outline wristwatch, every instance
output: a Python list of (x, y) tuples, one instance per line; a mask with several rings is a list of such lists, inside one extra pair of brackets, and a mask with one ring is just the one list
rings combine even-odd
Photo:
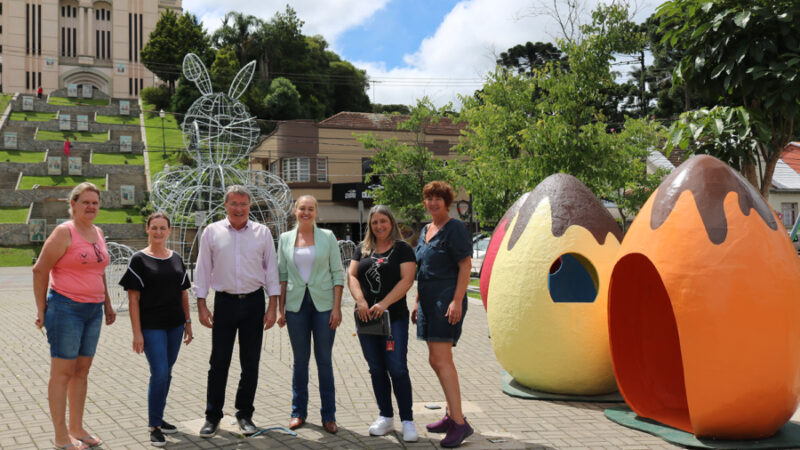
[(192, 322), (192, 320), (190, 319), (186, 319), (186, 321), (184, 321), (188, 324), (191, 324)]

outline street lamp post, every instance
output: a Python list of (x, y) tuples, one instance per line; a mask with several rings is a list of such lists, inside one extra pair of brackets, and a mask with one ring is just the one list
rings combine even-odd
[(162, 152), (163, 160), (167, 158), (165, 147), (164, 123), (165, 113), (163, 109), (161, 109), (159, 113), (160, 119), (161, 117), (162, 138)]

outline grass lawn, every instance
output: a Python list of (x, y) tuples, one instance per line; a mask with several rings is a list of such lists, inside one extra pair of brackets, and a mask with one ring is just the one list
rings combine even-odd
[[(182, 133), (180, 129), (178, 121), (173, 114), (167, 113), (163, 123), (163, 144), (162, 141), (162, 121), (154, 107), (148, 103), (143, 103), (143, 108), (145, 112), (146, 143), (147, 145), (151, 176), (152, 177), (157, 173), (163, 170), (166, 162), (171, 166), (180, 165), (177, 158), (178, 152), (184, 148)], [(162, 145), (166, 150), (167, 158), (163, 157)]]
[(56, 97), (50, 97), (48, 101), (49, 104), (61, 106), (89, 105), (98, 106), (104, 106), (111, 104), (109, 99), (80, 98)]
[(5, 109), (9, 103), (13, 95), (9, 94), (0, 94), (0, 114), (5, 111)]
[(10, 120), (19, 121), (29, 121), (44, 122), (56, 119), (56, 113), (36, 112), (29, 111), (25, 112), (12, 112), (10, 116)]
[(25, 223), (27, 218), (29, 207), (0, 207), (0, 223)]
[(37, 140), (64, 141), (67, 137), (74, 142), (93, 142), (98, 143), (107, 142), (108, 138), (108, 133), (95, 133), (71, 131), (67, 132), (57, 131), (48, 131), (38, 131), (36, 139)]
[(145, 224), (145, 220), (138, 208), (131, 208), (105, 209), (101, 207), (95, 220), (95, 223), (128, 223), (126, 219), (128, 216), (132, 218), (132, 223), (141, 224)]
[(10, 247), (0, 247), (0, 267), (17, 267), (32, 266), (34, 257), (37, 257), (41, 249), (41, 246), (29, 245), (30, 246)]
[(93, 183), (102, 190), (105, 188), (105, 177), (91, 177), (69, 176), (23, 176), (22, 180), (19, 187), (20, 190), (30, 190), (34, 185), (38, 184), (42, 186), (46, 186), (73, 187), (85, 181)]
[(44, 158), (45, 152), (22, 151), (18, 150), (0, 150), (0, 162), (34, 163), (44, 162)]
[[(469, 285), (475, 287), (479, 287), (480, 282), (480, 278), (470, 278)], [(468, 298), (479, 299), (477, 300), (482, 300), (480, 294), (481, 293), (477, 293), (469, 292), (468, 290), (467, 294)]]
[(96, 118), (96, 122), (102, 124), (108, 124), (131, 125), (139, 125), (139, 115), (123, 116), (112, 116), (98, 115)]
[(144, 165), (144, 160), (142, 155), (128, 154), (116, 154), (94, 153), (92, 159), (92, 164), (103, 164), (122, 165), (126, 164), (133, 165)]

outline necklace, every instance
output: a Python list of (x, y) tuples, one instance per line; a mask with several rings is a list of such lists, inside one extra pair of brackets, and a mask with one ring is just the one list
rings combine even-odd
[(376, 257), (374, 256), (375, 252), (374, 249), (370, 255), (370, 258), (374, 261), (376, 261), (372, 264), (378, 263), (376, 264), (380, 264), (384, 262), (384, 261), (388, 261), (389, 257), (390, 257), (394, 250), (394, 244), (385, 255), (380, 257)]

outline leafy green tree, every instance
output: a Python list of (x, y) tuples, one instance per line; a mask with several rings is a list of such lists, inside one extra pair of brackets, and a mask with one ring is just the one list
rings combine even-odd
[(366, 72), (357, 68), (347, 61), (339, 61), (337, 56), (335, 61), (330, 63), (329, 72), (329, 76), (333, 89), (333, 97), (332, 112), (344, 111), (359, 112), (366, 112), (371, 110), (369, 97), (365, 94), (369, 84), (367, 79)]
[(501, 53), (499, 58), (496, 60), (497, 64), (520, 73), (532, 73), (534, 69), (540, 69), (544, 67), (546, 63), (553, 61), (559, 61), (565, 64), (567, 58), (554, 44), (547, 42), (541, 42), (531, 43), (530, 41), (523, 44), (519, 44)]
[(279, 77), (274, 79), (271, 83), (269, 93), (264, 99), (265, 106), (267, 111), (272, 118), (280, 120), (288, 120), (297, 118), (301, 115), (302, 107), (300, 103), (300, 94), (288, 78)]
[[(662, 42), (682, 55), (680, 62), (675, 70), (675, 78), (694, 89), (705, 98), (725, 106), (746, 108), (749, 118), (748, 125), (757, 128), (749, 133), (755, 144), (742, 163), (742, 173), (767, 199), (776, 164), (785, 146), (793, 137), (800, 122), (800, 3), (790, 0), (722, 0), (718, 1), (688, 0), (673, 0), (660, 5), (657, 16), (661, 19)], [(672, 144), (678, 143), (695, 151), (702, 151), (702, 147), (688, 146), (690, 137), (697, 140), (693, 133), (684, 132), (689, 124), (675, 123), (670, 134)], [(731, 120), (738, 120), (743, 116), (732, 113)]]
[(168, 83), (171, 94), (175, 89), (175, 81), (180, 78), (183, 59), (187, 53), (196, 53), (202, 58), (206, 58), (211, 50), (208, 36), (196, 16), (187, 12), (180, 16), (170, 10), (166, 10), (160, 17), (149, 37), (148, 43), (144, 46), (140, 53), (142, 61), (146, 68)]
[(174, 83), (180, 75), (179, 69), (184, 56), (175, 51), (175, 38), (178, 34), (178, 16), (174, 11), (167, 9), (160, 17), (150, 35), (147, 43), (141, 50), (141, 58), (145, 67), (161, 79), (167, 82), (170, 87), (170, 93), (174, 88)]
[[(550, 61), (542, 68), (533, 70), (530, 76), (515, 74), (498, 68), (475, 97), (462, 97), (464, 107), (459, 118), (467, 122), (467, 130), (456, 150), (466, 158), (459, 168), (460, 182), (473, 197), (473, 205), (480, 221), (495, 222), (521, 194), (532, 189), (547, 176), (561, 171), (577, 177), (598, 196), (625, 203), (620, 206), (630, 214), (641, 206), (643, 199), (631, 194), (650, 189), (652, 179), (646, 176), (645, 161), (652, 147), (658, 143), (660, 128), (657, 124), (641, 119), (627, 119), (622, 126), (608, 126), (602, 107), (614, 82), (611, 66), (612, 56), (619, 48), (620, 37), (599, 26), (593, 29), (588, 28), (580, 41), (562, 41), (561, 46), (567, 57), (568, 71), (559, 61)], [(620, 20), (627, 15), (615, 13), (609, 20)]]
[(473, 197), (473, 208), (481, 221), (498, 221), (511, 204), (525, 192), (532, 190), (541, 179), (533, 175), (533, 153), (530, 146), (528, 130), (535, 122), (537, 114), (533, 100), (536, 84), (525, 75), (517, 75), (507, 70), (499, 69), (489, 76), (480, 93), (470, 97), (462, 97), (463, 107), (458, 120), (466, 122), (468, 130), (467, 134), (455, 148), (459, 153), (468, 159), (459, 168), (463, 176), (459, 181)]
[(762, 186), (766, 182), (762, 159), (754, 156), (759, 153), (760, 142), (769, 140), (771, 134), (761, 119), (751, 114), (757, 113), (741, 106), (734, 107), (726, 106), (715, 106), (711, 108), (702, 108), (684, 113), (670, 128), (665, 147), (670, 149), (677, 147), (686, 150), (690, 148), (693, 152), (713, 155), (743, 174), (756, 186)]
[(215, 59), (209, 71), (211, 79), (215, 92), (228, 92), (231, 83), (241, 67), (238, 59), (233, 49), (227, 47), (217, 51)]
[(230, 11), (222, 18), (222, 26), (215, 31), (211, 39), (215, 47), (219, 49), (228, 47), (233, 50), (241, 67), (254, 59), (259, 61), (263, 53), (262, 42), (264, 21), (254, 16), (235, 11)]
[[(257, 61), (257, 69), (250, 88), (240, 99), (253, 114), (264, 119), (281, 119), (286, 112), (281, 112), (281, 117), (272, 117), (270, 113), (281, 109), (268, 108), (264, 100), (269, 95), (272, 81), (278, 78), (288, 79), (300, 95), (301, 113), (296, 117), (320, 120), (340, 111), (370, 111), (370, 102), (366, 93), (368, 82), (365, 72), (356, 68), (328, 49), (328, 42), (321, 36), (307, 36), (302, 33), (303, 22), (292, 7), (287, 5), (284, 11), (280, 11), (268, 20), (239, 12), (231, 11), (225, 15), (222, 26), (214, 33), (212, 41), (217, 49), (232, 49), (241, 67), (253, 60)], [(261, 122), (265, 132), (269, 126), (269, 122)]]
[(366, 175), (365, 183), (369, 183), (374, 176), (378, 176), (381, 182), (381, 187), (370, 191), (376, 203), (384, 204), (393, 209), (401, 220), (413, 225), (415, 231), (419, 231), (426, 214), (421, 197), (423, 187), (430, 181), (439, 180), (453, 181), (452, 171), (447, 168), (444, 160), (436, 158), (425, 142), (425, 129), (430, 125), (438, 123), (445, 115), (450, 105), (438, 109), (427, 97), (418, 101), (412, 109), (409, 119), (398, 125), (398, 130), (412, 132), (414, 142), (410, 144), (400, 142), (395, 138), (380, 140), (372, 134), (358, 136), (359, 142), (367, 149), (375, 151), (372, 161), (371, 172)]
[(377, 104), (373, 103), (371, 106), (371, 113), (392, 113), (405, 114), (407, 115), (411, 113), (411, 109), (407, 105), (399, 104)]

